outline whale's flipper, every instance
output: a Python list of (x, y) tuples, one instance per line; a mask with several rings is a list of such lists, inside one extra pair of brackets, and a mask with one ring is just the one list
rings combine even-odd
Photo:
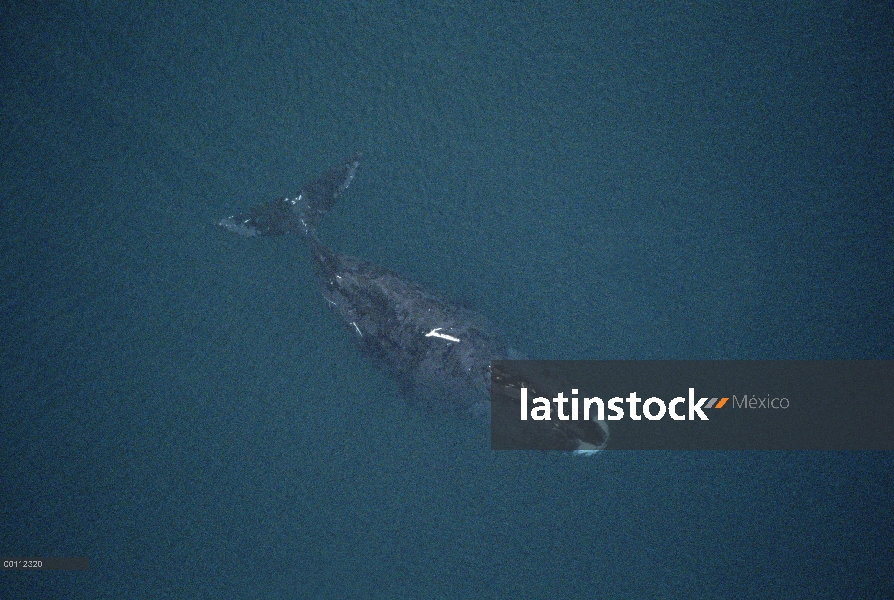
[(231, 216), (218, 221), (219, 226), (231, 232), (248, 237), (279, 235), (290, 233), (298, 233), (309, 234), (313, 232), (323, 217), (331, 208), (336, 200), (347, 188), (354, 177), (359, 164), (360, 153), (356, 153), (347, 161), (304, 187), (295, 198), (284, 198), (259, 205), (242, 214)]

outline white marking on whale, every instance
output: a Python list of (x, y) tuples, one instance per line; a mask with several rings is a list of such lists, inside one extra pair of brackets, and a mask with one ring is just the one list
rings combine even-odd
[(460, 339), (443, 333), (439, 333), (440, 328), (436, 328), (431, 331), (425, 334), (425, 337), (435, 337), (443, 339), (454, 342), (460, 342)]

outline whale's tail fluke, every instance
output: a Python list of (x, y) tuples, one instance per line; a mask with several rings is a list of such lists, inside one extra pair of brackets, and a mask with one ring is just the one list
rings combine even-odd
[(300, 233), (312, 236), (323, 217), (331, 208), (336, 200), (349, 187), (359, 165), (360, 153), (355, 153), (351, 158), (304, 187), (295, 198), (284, 198), (259, 205), (242, 214), (231, 216), (217, 221), (220, 227), (231, 232), (248, 237), (258, 236), (281, 235), (289, 233)]

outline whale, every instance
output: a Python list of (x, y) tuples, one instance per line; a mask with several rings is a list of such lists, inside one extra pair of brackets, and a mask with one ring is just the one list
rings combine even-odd
[[(335, 252), (322, 243), (317, 230), (325, 216), (349, 187), (358, 170), (361, 154), (355, 154), (301, 188), (297, 194), (262, 203), (244, 212), (220, 219), (217, 224), (223, 230), (244, 237), (256, 237), (294, 235), (307, 243), (322, 297), (360, 349), (398, 382), (402, 394), (421, 406), (468, 417), (478, 421), (491, 422), (491, 362), (509, 359), (510, 352), (498, 331), (488, 319), (472, 310), (458, 306), (441, 296), (384, 268), (355, 257)], [(607, 428), (599, 424), (583, 434), (578, 430), (564, 433), (569, 450), (591, 451), (603, 447), (607, 438)], [(514, 378), (501, 372), (499, 388), (514, 396), (524, 381), (508, 382)]]

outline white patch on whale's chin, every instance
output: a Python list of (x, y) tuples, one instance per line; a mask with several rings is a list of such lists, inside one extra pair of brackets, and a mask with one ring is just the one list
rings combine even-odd
[(584, 442), (581, 443), (577, 450), (573, 451), (573, 456), (584, 457), (591, 457), (602, 451), (607, 445), (609, 438), (609, 427), (607, 421), (593, 419), (596, 424), (603, 430), (605, 437), (601, 445), (597, 446)]

